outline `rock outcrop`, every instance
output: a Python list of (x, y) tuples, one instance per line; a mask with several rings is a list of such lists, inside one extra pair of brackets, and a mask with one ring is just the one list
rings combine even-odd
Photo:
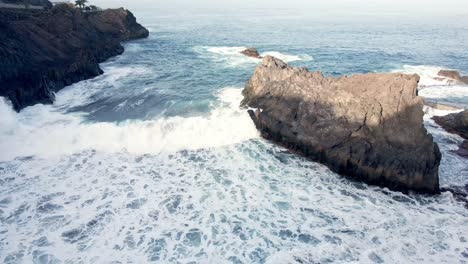
[(468, 139), (468, 110), (466, 110), (461, 112), (447, 115), (445, 116), (434, 116), (433, 118), (435, 122), (441, 126), (446, 130), (451, 133), (457, 134), (466, 139)]
[(257, 49), (255, 48), (248, 48), (240, 52), (242, 54), (249, 57), (260, 59), (262, 58)]
[(468, 76), (461, 76), (461, 75), (458, 71), (452, 70), (441, 70), (438, 72), (438, 76), (452, 80), (454, 84), (468, 84)]
[(463, 157), (468, 158), (468, 109), (459, 113), (450, 114), (445, 116), (433, 116), (434, 121), (447, 131), (458, 135), (465, 139), (465, 140), (460, 146), (459, 150), (456, 151), (456, 153)]
[(412, 190), (427, 193), (439, 193), (438, 171), (441, 155), (438, 147), (423, 125), (423, 100), (417, 96), (419, 76), (399, 74), (370, 74), (336, 78), (326, 78), (319, 72), (310, 72), (305, 68), (292, 68), (281, 60), (268, 56), (263, 59), (263, 64), (258, 66), (243, 92), (244, 100), (242, 104), (256, 109), (249, 112), (262, 136), (324, 164), (337, 173), (372, 184), (389, 187), (390, 189), (404, 191)]
[(18, 111), (25, 107), (38, 103), (51, 103), (54, 99), (55, 92), (70, 84), (102, 74), (99, 64), (111, 57), (121, 54), (124, 50), (121, 42), (129, 40), (147, 37), (149, 33), (146, 29), (136, 22), (136, 19), (131, 12), (121, 8), (99, 12), (83, 12), (68, 5), (64, 4), (56, 6), (49, 10), (24, 10), (0, 9), (0, 95), (10, 99), (14, 107)]

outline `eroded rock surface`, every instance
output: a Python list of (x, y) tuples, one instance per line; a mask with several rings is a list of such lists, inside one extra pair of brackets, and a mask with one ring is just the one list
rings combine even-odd
[(113, 56), (121, 54), (124, 50), (120, 42), (134, 39), (148, 37), (148, 31), (138, 23), (132, 13), (124, 9), (115, 9), (98, 12), (84, 12), (63, 3), (49, 10), (30, 10), (0, 9), (0, 95), (10, 99), (14, 107), (18, 111), (25, 107), (38, 103), (51, 103), (54, 99), (54, 93), (66, 86), (79, 81), (101, 75), (102, 71), (98, 63), (102, 62)]
[(417, 94), (419, 76), (399, 74), (370, 74), (336, 78), (326, 78), (319, 72), (310, 72), (304, 68), (293, 68), (280, 60), (267, 55), (258, 67), (243, 92), (244, 98), (243, 104), (258, 109), (249, 113), (263, 136), (325, 165), (335, 172), (372, 184), (389, 187), (394, 190), (439, 193), (438, 169), (441, 156), (438, 146), (423, 125), (423, 101)]

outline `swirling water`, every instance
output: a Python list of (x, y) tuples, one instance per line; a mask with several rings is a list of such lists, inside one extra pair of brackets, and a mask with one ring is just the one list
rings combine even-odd
[[(431, 75), (437, 68), (453, 68), (468, 74), (468, 27), (455, 18), (426, 19), (355, 17), (309, 17), (298, 13), (280, 14), (266, 10), (219, 14), (207, 12), (172, 14), (148, 10), (137, 12), (137, 16), (151, 31), (150, 38), (126, 43), (126, 53), (103, 64), (105, 75), (70, 86), (59, 92), (54, 105), (35, 105), (15, 114), (6, 100), (0, 101), (0, 262), (9, 263), (319, 263), (468, 263), (468, 210), (447, 191), (439, 196), (407, 195), (351, 181), (332, 173), (325, 167), (297, 156), (260, 138), (245, 110), (239, 108), (242, 87), (260, 61), (240, 56), (238, 51), (247, 46), (255, 46), (264, 54), (274, 55), (294, 65), (306, 66), (329, 75), (392, 71), (417, 72), (430, 87), (421, 91), (425, 97), (468, 106), (468, 87), (431, 83)], [(468, 184), (468, 164), (452, 152), (462, 140), (440, 129), (429, 118), (436, 110), (428, 108), (425, 123), (444, 154), (440, 170), (442, 186)]]

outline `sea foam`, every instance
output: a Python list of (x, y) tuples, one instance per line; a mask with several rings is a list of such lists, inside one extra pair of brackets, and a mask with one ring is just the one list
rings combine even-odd
[(0, 124), (2, 124), (0, 139), (0, 160), (6, 160), (21, 156), (44, 156), (70, 154), (90, 149), (106, 152), (115, 152), (124, 151), (140, 154), (182, 150), (191, 150), (229, 145), (242, 142), (257, 137), (257, 132), (246, 111), (239, 107), (242, 97), (240, 88), (226, 88), (218, 91), (216, 104), (207, 116), (162, 118), (145, 121), (127, 121), (118, 123), (100, 122), (96, 123), (84, 122), (83, 113), (63, 113), (53, 106), (49, 105), (38, 105), (24, 109), (20, 114), (15, 113), (3, 98), (0, 102)]
[(438, 75), (439, 71), (447, 68), (444, 68), (439, 66), (421, 65), (404, 65), (402, 68), (393, 70), (393, 72), (403, 73), (408, 74), (418, 74), (420, 77), (419, 87), (441, 86), (445, 86), (453, 84), (453, 80), (443, 77)]
[[(194, 51), (211, 60), (224, 63), (228, 67), (237, 67), (251, 64), (255, 64), (261, 62), (261, 59), (254, 58), (246, 56), (240, 53), (240, 52), (248, 48), (246, 47), (218, 47), (202, 46), (194, 47)], [(306, 54), (296, 55), (287, 54), (275, 51), (268, 51), (259, 54), (262, 56), (273, 56), (282, 60), (288, 63), (298, 61), (309, 61), (314, 60), (312, 56)]]

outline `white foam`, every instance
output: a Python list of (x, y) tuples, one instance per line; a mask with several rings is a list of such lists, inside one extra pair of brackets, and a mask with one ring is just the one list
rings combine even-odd
[(465, 86), (455, 85), (453, 86), (433, 86), (422, 88), (419, 90), (418, 95), (419, 95), (426, 98), (436, 99), (459, 98), (467, 98), (468, 100), (468, 86)]
[(463, 111), (463, 109), (453, 110), (446, 110), (436, 109), (429, 106), (424, 106), (423, 110), (425, 114), (424, 118), (427, 120), (428, 120), (435, 116), (443, 116), (454, 113), (458, 113)]
[(420, 87), (437, 86), (443, 86), (452, 85), (456, 82), (450, 78), (446, 78), (438, 75), (438, 72), (444, 68), (438, 66), (422, 65), (404, 65), (401, 69), (397, 69), (392, 72), (395, 72), (409, 74), (417, 74), (421, 77), (419, 84)]
[(7, 134), (12, 133), (14, 132), (12, 128), (16, 127), (17, 119), (16, 114), (13, 109), (11, 103), (6, 99), (2, 97), (0, 97), (0, 133), (3, 134)]
[[(126, 94), (134, 91), (125, 87), (125, 83), (121, 81), (130, 78), (134, 78), (143, 77), (154, 74), (149, 68), (141, 66), (129, 66), (125, 67), (119, 66), (111, 66), (107, 64), (103, 64), (102, 67), (105, 73), (95, 78), (82, 81), (66, 87), (58, 92), (54, 104), (58, 108), (67, 109), (75, 106), (79, 106), (97, 100), (95, 99), (91, 100), (91, 96), (107, 97), (116, 95), (116, 91), (121, 88), (124, 89)], [(146, 91), (143, 88), (137, 90), (142, 93)]]
[(21, 156), (45, 156), (70, 154), (90, 149), (106, 152), (117, 152), (124, 151), (141, 154), (148, 153), (158, 153), (166, 151), (189, 150), (223, 146), (241, 142), (257, 137), (257, 132), (246, 111), (239, 108), (241, 97), (241, 88), (227, 88), (220, 91), (218, 95), (219, 106), (214, 107), (207, 116), (190, 117), (186, 118), (182, 117), (163, 118), (149, 121), (129, 121), (121, 123), (85, 123), (81, 114), (64, 114), (58, 111), (52, 106), (38, 105), (24, 109), (20, 114), (13, 113), (2, 99), (0, 106), (3, 127), (2, 131), (16, 131), (13, 133), (3, 132), (0, 136), (0, 150), (0, 160), (6, 160)]
[(458, 263), (463, 260), (468, 219), (467, 210), (448, 193), (433, 197), (402, 194), (351, 182), (338, 176), (322, 166), (286, 153), (279, 148), (261, 141), (250, 141), (214, 149), (142, 156), (125, 153), (104, 153), (88, 151), (55, 158), (29, 158), (0, 164), (0, 261), (16, 256), (19, 263), (37, 263), (39, 258), (56, 258), (65, 263), (114, 263), (118, 261), (132, 263), (231, 263), (235, 260), (244, 263), (374, 263), (377, 258), (387, 263)]
[(313, 57), (309, 55), (291, 55), (285, 54), (278, 52), (267, 52), (260, 54), (263, 56), (267, 56), (267, 55), (275, 57), (285, 62), (304, 61), (309, 61), (313, 60)]
[[(207, 57), (215, 61), (224, 62), (226, 66), (231, 67), (237, 67), (245, 65), (260, 63), (261, 59), (254, 58), (246, 56), (240, 53), (248, 47), (222, 47), (198, 46), (193, 49), (202, 55)], [(312, 56), (306, 54), (298, 55), (285, 54), (280, 52), (274, 51), (268, 51), (260, 54), (261, 56), (265, 56), (269, 55), (280, 59), (288, 63), (298, 61), (309, 61), (314, 60)]]

